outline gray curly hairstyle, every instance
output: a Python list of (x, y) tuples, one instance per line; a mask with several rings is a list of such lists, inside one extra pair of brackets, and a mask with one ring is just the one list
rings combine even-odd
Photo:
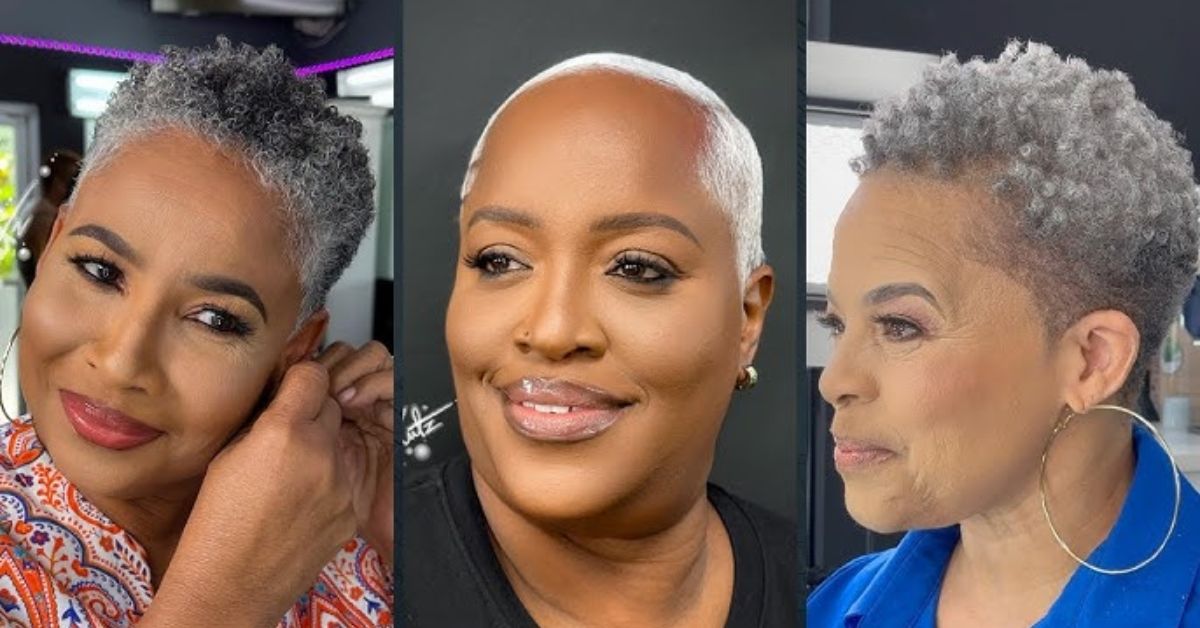
[(85, 160), (70, 204), (89, 175), (103, 168), (126, 144), (144, 136), (170, 129), (183, 129), (231, 150), (244, 159), (265, 187), (280, 196), (291, 247), (289, 262), (297, 269), (303, 295), (298, 325), (324, 304), (327, 293), (351, 261), (374, 216), (374, 183), (366, 150), (360, 140), (361, 124), (325, 103), (326, 97), (320, 78), (299, 79), (279, 48), (270, 46), (260, 52), (249, 45), (234, 46), (226, 38), (219, 38), (214, 47), (191, 49), (164, 47), (162, 63), (136, 65), (110, 98), (107, 109), (97, 121), (94, 140)]
[(992, 63), (977, 59), (961, 64), (952, 53), (926, 70), (922, 81), (903, 95), (880, 103), (863, 130), (864, 153), (851, 164), (861, 176), (886, 167), (936, 178), (981, 183), (1005, 211), (988, 234), (973, 233), (970, 253), (1001, 267), (1031, 290), (1040, 307), (1047, 333), (1054, 337), (1088, 312), (1111, 308), (1127, 314), (1140, 330), (1141, 344), (1133, 369), (1118, 396), (1132, 399), (1196, 275), (1200, 205), (1190, 153), (1181, 147), (1182, 137), (1138, 100), (1127, 76), (1119, 71), (1095, 70), (1079, 58), (1062, 59), (1049, 46), (1013, 41)]

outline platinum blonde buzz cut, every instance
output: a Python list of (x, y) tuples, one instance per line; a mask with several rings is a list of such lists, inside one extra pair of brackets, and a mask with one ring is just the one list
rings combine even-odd
[(744, 286), (751, 272), (766, 261), (761, 238), (763, 186), (762, 163), (755, 141), (747, 128), (712, 89), (687, 73), (665, 65), (627, 54), (600, 52), (572, 57), (544, 70), (528, 80), (511, 93), (489, 118), (472, 151), (461, 189), (460, 199), (464, 201), (472, 189), (489, 132), (498, 118), (517, 97), (537, 86), (557, 78), (591, 72), (612, 72), (652, 82), (676, 92), (695, 104), (705, 119), (707, 134), (697, 163), (701, 181), (728, 219), (734, 240), (739, 278)]

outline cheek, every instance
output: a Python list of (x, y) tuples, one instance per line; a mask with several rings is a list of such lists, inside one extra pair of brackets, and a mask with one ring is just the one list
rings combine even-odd
[(497, 358), (501, 351), (512, 344), (511, 336), (513, 312), (516, 304), (504, 298), (503, 291), (488, 292), (477, 287), (462, 287), (463, 279), (458, 279), (451, 295), (447, 309), (444, 329), (449, 357), (455, 373), (484, 369)]
[(700, 286), (693, 286), (667, 298), (611, 298), (599, 304), (597, 313), (610, 344), (609, 350), (618, 363), (655, 396), (690, 399), (729, 396), (736, 378), (741, 317), (739, 308), (727, 299), (719, 299), (710, 294), (701, 294)]
[(267, 402), (263, 397), (271, 372), (272, 364), (250, 364), (246, 362), (182, 356), (169, 359), (173, 369), (169, 376), (172, 383), (172, 404), (178, 413), (181, 440), (188, 449), (211, 455), (251, 418), (252, 413), (265, 409), (258, 406), (260, 400)]
[(55, 359), (71, 352), (83, 344), (102, 326), (103, 309), (79, 290), (69, 289), (60, 273), (49, 272), (39, 275), (27, 296), (22, 309), (19, 355), (19, 377), (23, 394), (33, 410), (41, 403), (39, 382), (46, 380), (45, 369), (52, 365)]
[(898, 370), (892, 396), (901, 407), (894, 414), (905, 418), (894, 426), (906, 448), (907, 466), (917, 493), (934, 508), (956, 520), (976, 510), (1024, 478), (1039, 447), (1029, 423), (1037, 421), (1041, 414), (1029, 401), (1041, 396), (1030, 388), (1050, 379), (1048, 373), (1039, 372), (1035, 356), (1018, 342), (1002, 346), (949, 347)]

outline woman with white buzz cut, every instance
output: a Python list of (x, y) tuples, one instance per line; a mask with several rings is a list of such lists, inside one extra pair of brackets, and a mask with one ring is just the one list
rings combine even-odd
[(754, 386), (758, 376), (752, 365), (775, 284), (761, 246), (763, 169), (752, 135), (712, 90), (684, 72), (629, 55), (602, 53), (574, 57), (541, 72), (513, 92), (491, 117), (472, 152), (462, 188), (459, 222), (461, 255), (445, 326), (466, 455), (424, 471), (406, 480), (406, 626), (789, 626), (796, 616), (794, 525), (707, 482), (717, 438), (733, 393)]

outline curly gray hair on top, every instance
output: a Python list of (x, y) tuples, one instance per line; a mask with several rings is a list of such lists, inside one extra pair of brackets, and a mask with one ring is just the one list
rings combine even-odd
[(1062, 58), (1046, 45), (1013, 41), (994, 62), (975, 59), (961, 64), (952, 53), (927, 69), (922, 80), (905, 94), (878, 104), (862, 135), (864, 153), (851, 164), (861, 176), (886, 167), (943, 180), (982, 183), (1004, 211), (986, 222), (997, 227), (970, 234), (969, 254), (1000, 267), (1032, 291), (1048, 334), (1054, 338), (1087, 313), (1110, 308), (1128, 314), (1141, 333), (1139, 355), (1118, 397), (1132, 399), (1196, 275), (1200, 205), (1190, 153), (1181, 146), (1182, 137), (1138, 100), (1128, 76), (1118, 71), (1093, 69), (1080, 58)]
[(243, 158), (265, 187), (279, 196), (291, 247), (289, 263), (296, 267), (303, 294), (298, 325), (323, 306), (327, 293), (351, 261), (374, 216), (374, 181), (361, 137), (361, 124), (327, 104), (323, 84), (319, 78), (300, 79), (279, 48), (270, 45), (261, 52), (248, 45), (235, 46), (222, 36), (213, 47), (190, 49), (164, 47), (162, 63), (135, 65), (109, 99), (107, 110), (97, 119), (95, 133), (70, 204), (90, 174), (102, 169), (123, 147), (140, 138), (169, 129), (180, 129), (197, 135)]

